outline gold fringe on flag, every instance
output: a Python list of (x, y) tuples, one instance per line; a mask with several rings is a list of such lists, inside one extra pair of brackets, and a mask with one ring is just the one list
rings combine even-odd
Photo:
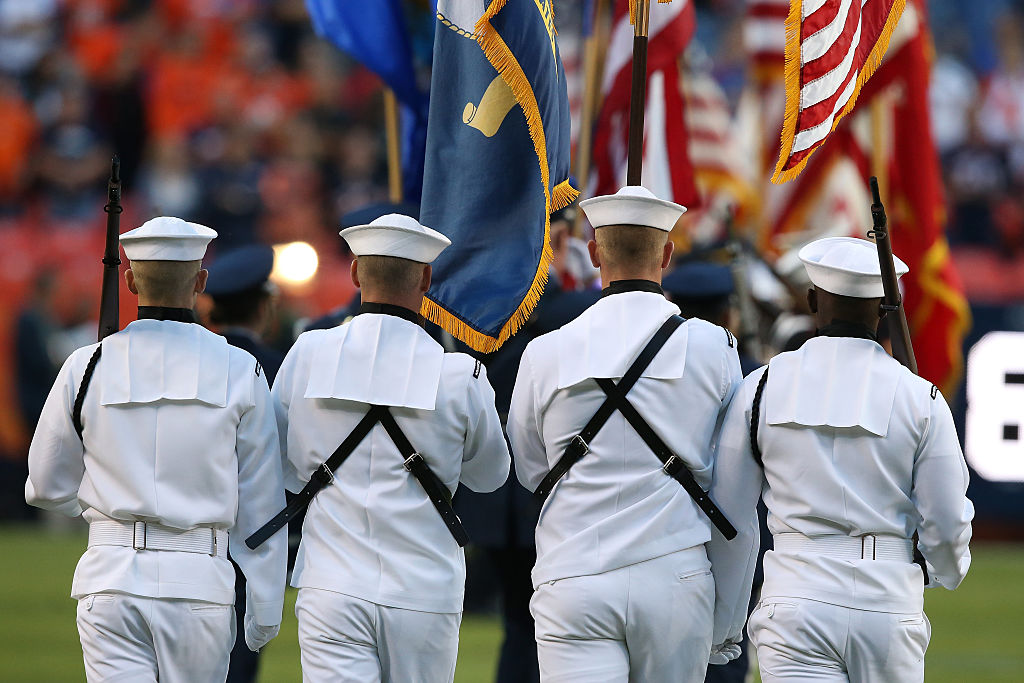
[(505, 6), (507, 0), (493, 0), (476, 24), (473, 36), (482, 49), (485, 56), (512, 91), (516, 101), (523, 111), (538, 161), (545, 198), (546, 209), (542, 252), (533, 281), (522, 302), (495, 337), (480, 332), (428, 297), (424, 298), (421, 314), (478, 352), (489, 353), (497, 349), (526, 323), (540, 299), (548, 278), (548, 271), (553, 258), (550, 242), (550, 214), (574, 201), (578, 193), (565, 179), (550, 191), (550, 174), (543, 123), (536, 97), (526, 75), (510, 49), (489, 21)]
[[(791, 168), (784, 168), (792, 154), (800, 108), (801, 70), (801, 28), (803, 13), (803, 0), (791, 0), (790, 11), (785, 23), (786, 38), (785, 47), (785, 79), (786, 101), (779, 159), (772, 179), (773, 183), (782, 184), (798, 176), (805, 166), (813, 153), (805, 156), (798, 164)], [(833, 120), (830, 132), (834, 131), (841, 121), (855, 106), (862, 87), (871, 77), (882, 61), (893, 33), (905, 8), (906, 0), (895, 0), (878, 39), (858, 74), (854, 92), (844, 108)]]

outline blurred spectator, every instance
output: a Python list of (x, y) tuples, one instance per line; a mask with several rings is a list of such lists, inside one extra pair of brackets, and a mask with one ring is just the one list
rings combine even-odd
[(164, 137), (154, 142), (149, 166), (141, 178), (139, 190), (145, 198), (146, 207), (151, 215), (169, 215), (193, 220), (199, 211), (202, 193), (198, 178), (191, 163), (189, 146), (183, 140), (170, 137)]
[(940, 155), (966, 143), (971, 125), (970, 118), (977, 101), (979, 89), (977, 80), (969, 68), (953, 54), (941, 54), (935, 61), (932, 68), (930, 98), (931, 121), (935, 144)]
[(998, 52), (998, 64), (988, 83), (979, 114), (979, 122), (986, 140), (997, 145), (1024, 145), (1024, 32), (1020, 16), (1015, 13), (1008, 13), (995, 26), (995, 42)]
[(239, 124), (225, 130), (217, 128), (207, 130), (200, 137), (199, 155), (207, 157), (209, 164), (200, 173), (203, 196), (199, 221), (218, 230), (218, 248), (227, 249), (255, 241), (255, 228), (263, 207), (258, 190), (259, 179), (262, 173), (262, 166), (256, 156), (255, 137), (252, 132)]
[(38, 177), (40, 190), (47, 202), (51, 216), (58, 220), (75, 222), (86, 221), (94, 217), (98, 207), (97, 188), (102, 188), (109, 173), (110, 150), (100, 138), (95, 126), (89, 119), (88, 91), (70, 85), (61, 92), (61, 107), (57, 121), (43, 133), (41, 148), (38, 153)]
[(31, 108), (22, 96), (17, 83), (14, 79), (0, 75), (0, 129), (3, 133), (0, 137), (0, 217), (18, 212), (17, 200), (29, 183), (29, 157), (37, 136), (37, 127)]
[(55, 42), (59, 25), (56, 21), (58, 9), (58, 0), (2, 0), (0, 4), (0, 71), (20, 77), (25, 75), (34, 68)]

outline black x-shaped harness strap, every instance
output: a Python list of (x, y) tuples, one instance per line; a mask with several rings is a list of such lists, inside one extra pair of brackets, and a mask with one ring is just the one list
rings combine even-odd
[(672, 316), (658, 330), (626, 372), (618, 384), (607, 378), (596, 379), (607, 398), (580, 433), (571, 440), (564, 454), (541, 482), (533, 495), (539, 504), (544, 502), (562, 476), (589, 451), (589, 444), (614, 412), (619, 411), (663, 464), (663, 471), (678, 481), (728, 541), (736, 536), (736, 531), (719, 509), (696, 481), (682, 459), (675, 454), (654, 431), (628, 400), (627, 394), (657, 354), (676, 330), (685, 321), (679, 316)]
[(461, 548), (469, 542), (469, 537), (452, 507), (450, 492), (429, 467), (422, 455), (417, 452), (400, 428), (387, 406), (372, 405), (368, 411), (352, 431), (325, 462), (314, 471), (305, 487), (294, 496), (286, 508), (245, 540), (247, 546), (254, 550), (278, 531), (308, 506), (318, 492), (333, 482), (335, 472), (376, 425), (380, 423), (405, 459), (404, 466), (420, 483), (452, 535)]

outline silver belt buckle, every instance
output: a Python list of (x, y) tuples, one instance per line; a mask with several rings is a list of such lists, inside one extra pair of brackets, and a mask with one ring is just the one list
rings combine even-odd
[(216, 529), (211, 528), (211, 548), (209, 553), (211, 557), (216, 557), (217, 553), (217, 536)]
[(145, 522), (137, 521), (133, 523), (133, 529), (132, 548), (137, 551), (144, 550), (147, 548), (147, 526)]
[(868, 534), (861, 536), (861, 559), (867, 559), (876, 560), (876, 547), (877, 539), (875, 535), (871, 534)]
[(667, 474), (671, 476), (671, 468), (681, 459), (676, 455), (674, 454), (666, 460), (663, 464), (662, 470)]
[(580, 434), (578, 434), (572, 438), (570, 443), (576, 447), (580, 452), (581, 457), (587, 454), (590, 450), (589, 445)]

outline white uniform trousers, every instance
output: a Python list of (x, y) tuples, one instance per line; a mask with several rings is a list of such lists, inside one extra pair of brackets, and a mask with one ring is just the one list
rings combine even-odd
[(96, 593), (80, 598), (77, 610), (77, 623), (82, 646), (88, 683), (119, 681), (137, 683), (223, 683), (227, 675), (230, 651), (235, 639), (235, 617), (232, 605), (180, 599), (160, 599), (117, 593)]
[(450, 683), (454, 680), (461, 613), (433, 613), (389, 607), (336, 592), (311, 588), (300, 588), (295, 609), (297, 619), (303, 678), (304, 683)]
[(544, 683), (615, 683), (619, 682), (668, 683), (698, 683), (704, 680), (711, 646), (715, 587), (705, 549), (702, 545), (599, 574), (566, 578), (542, 584), (535, 591), (530, 607), (535, 620), (541, 679)]
[(930, 624), (924, 613), (897, 613), (860, 610), (807, 599), (791, 598), (765, 598), (759, 604), (748, 621), (748, 633), (756, 647), (761, 678), (764, 683), (791, 681), (874, 683), (886, 681), (912, 683), (924, 681), (924, 659), (931, 632)]

